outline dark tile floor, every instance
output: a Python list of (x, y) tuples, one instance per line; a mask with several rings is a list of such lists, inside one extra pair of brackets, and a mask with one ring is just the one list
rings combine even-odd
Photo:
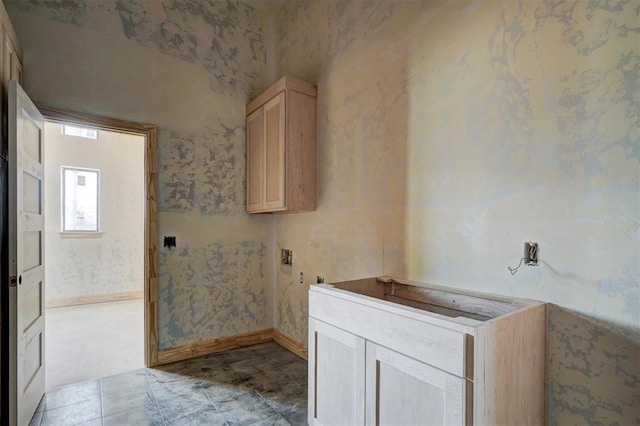
[(47, 392), (31, 424), (37, 426), (92, 425), (230, 425), (306, 425), (307, 407), (307, 363), (295, 355), (273, 342), (261, 344), (171, 364), (152, 369), (141, 369), (117, 375), (66, 386)]

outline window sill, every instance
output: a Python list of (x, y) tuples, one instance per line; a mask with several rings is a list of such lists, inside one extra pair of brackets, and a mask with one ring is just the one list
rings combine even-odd
[(100, 238), (101, 238), (103, 232), (99, 231), (100, 232), (59, 232), (61, 238), (77, 239)]

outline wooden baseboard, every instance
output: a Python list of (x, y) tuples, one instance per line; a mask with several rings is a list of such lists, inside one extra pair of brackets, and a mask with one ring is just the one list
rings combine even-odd
[(266, 342), (272, 340), (303, 359), (307, 360), (308, 354), (307, 346), (274, 328), (266, 328), (259, 330), (211, 340), (164, 349), (158, 350), (158, 365), (166, 364), (180, 361), (224, 351)]
[(164, 349), (158, 350), (158, 365), (171, 363), (223, 351), (261, 343), (273, 340), (273, 328), (267, 328), (259, 330), (211, 340)]
[(99, 295), (83, 296), (68, 298), (45, 300), (45, 308), (53, 308), (78, 305), (109, 302), (120, 301), (135, 299), (143, 299), (143, 291), (135, 291), (133, 292), (126, 292), (106, 294)]
[(285, 348), (305, 360), (308, 360), (308, 347), (304, 344), (283, 333), (277, 329), (273, 328), (273, 340), (277, 343)]

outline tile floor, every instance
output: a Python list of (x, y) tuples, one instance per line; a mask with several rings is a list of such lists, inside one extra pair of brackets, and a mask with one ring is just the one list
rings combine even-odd
[(143, 327), (144, 321), (143, 299), (130, 300), (55, 308), (47, 308), (45, 314), (46, 391), (65, 385), (94, 379), (144, 367)]
[(139, 369), (126, 373), (66, 386), (47, 392), (31, 424), (35, 426), (94, 425), (230, 425), (306, 425), (307, 407), (307, 363), (295, 355), (273, 342), (261, 344), (184, 361), (152, 369)]

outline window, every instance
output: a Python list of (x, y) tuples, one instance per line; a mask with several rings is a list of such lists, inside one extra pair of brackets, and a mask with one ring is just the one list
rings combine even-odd
[(98, 130), (84, 127), (73, 126), (69, 125), (62, 125), (61, 128), (63, 135), (75, 136), (80, 137), (91, 139), (98, 139)]
[(67, 167), (62, 167), (62, 232), (99, 232), (99, 170)]

